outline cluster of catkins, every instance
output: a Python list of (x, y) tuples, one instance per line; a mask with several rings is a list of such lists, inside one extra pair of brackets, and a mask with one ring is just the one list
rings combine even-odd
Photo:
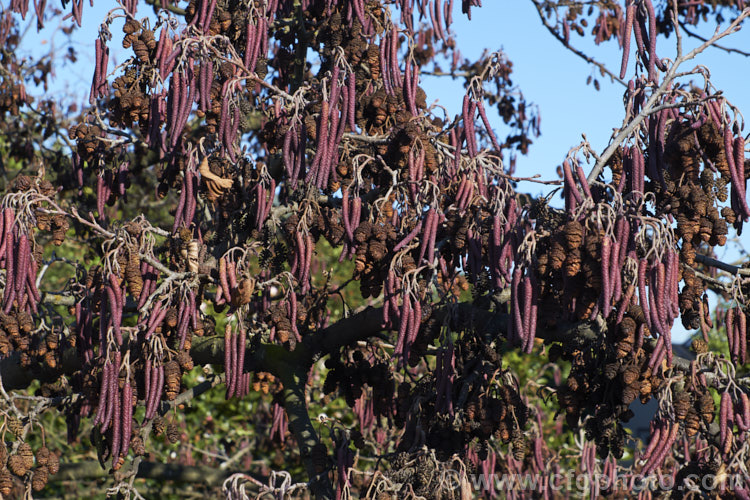
[[(114, 470), (121, 467), (131, 449), (138, 454), (143, 447), (133, 415), (138, 399), (143, 399), (145, 408), (144, 422), (156, 418), (162, 400), (173, 401), (180, 392), (182, 373), (193, 369), (193, 361), (189, 354), (193, 335), (203, 336), (206, 328), (212, 329), (210, 322), (205, 323), (197, 308), (198, 300), (194, 289), (180, 286), (178, 293), (171, 297), (155, 297), (162, 264), (144, 256), (141, 244), (146, 230), (137, 219), (124, 225), (121, 230), (126, 242), (118, 247), (111, 260), (104, 268), (94, 267), (87, 274), (84, 287), (74, 307), (76, 322), (76, 345), (84, 364), (78, 375), (73, 377), (74, 385), (82, 384), (86, 400), (81, 412), (86, 415), (94, 411), (94, 424), (105, 445), (102, 459), (111, 458)], [(195, 271), (198, 249), (191, 245), (192, 239), (178, 236), (173, 241), (173, 264)], [(135, 329), (123, 327), (123, 312), (129, 299), (138, 304), (139, 313)]]
[(14, 83), (10, 80), (4, 79), (0, 85), (0, 115), (5, 116), (5, 112), (10, 112), (10, 116), (18, 116), (19, 112), (19, 108), (25, 104), (30, 104), (34, 101), (32, 97), (26, 95), (25, 88), (22, 83)]
[[(348, 356), (340, 357), (332, 356), (327, 359), (325, 364), (328, 371), (322, 391), (327, 394), (333, 393), (337, 389), (344, 398), (349, 406), (355, 408), (358, 416), (362, 432), (371, 432), (373, 425), (377, 422), (376, 418), (380, 416), (389, 416), (392, 412), (392, 402), (395, 391), (395, 385), (392, 374), (388, 368), (387, 364), (370, 354), (366, 354), (359, 350), (355, 350)], [(367, 395), (366, 386), (372, 387), (372, 393)]]
[(499, 443), (511, 443), (514, 450), (526, 449), (523, 432), (528, 416), (528, 409), (521, 397), (516, 382), (510, 379), (491, 383), (492, 377), (502, 362), (500, 355), (492, 346), (486, 344), (475, 335), (467, 332), (462, 343), (450, 346), (441, 354), (437, 370), (430, 376), (424, 377), (414, 383), (403, 382), (398, 386), (395, 425), (406, 430), (399, 443), (399, 450), (415, 449), (422, 445), (426, 445), (435, 450), (438, 457), (448, 458), (455, 453), (463, 454), (470, 443), (477, 438), (481, 443), (495, 437)]

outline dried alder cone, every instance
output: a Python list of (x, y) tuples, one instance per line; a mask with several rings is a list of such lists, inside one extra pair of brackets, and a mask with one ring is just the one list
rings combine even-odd
[[(742, 114), (708, 84), (701, 90), (671, 78), (660, 36), (676, 28), (669, 10), (650, 0), (536, 3), (549, 26), (568, 44), (572, 32), (621, 42), (627, 126), (602, 154), (574, 148), (561, 163), (563, 207), (516, 191), (515, 162), (539, 133), (539, 117), (512, 82), (512, 65), (501, 52), (462, 61), (452, 30), (453, 0), (267, 0), (192, 0), (149, 19), (135, 17), (138, 1), (130, 0), (103, 23), (96, 40), (89, 110), (62, 129), (75, 144), (70, 163), (13, 179), (0, 203), (1, 356), (46, 379), (39, 394), (51, 401), (65, 398), (70, 440), (76, 440), (81, 420), (90, 417), (99, 462), (122, 474), (153, 448), (152, 435), (161, 436), (188, 458), (197, 434), (177, 417), (197, 391), (224, 381), (226, 399), (254, 401), (236, 430), (257, 439), (251, 446), (308, 472), (317, 497), (455, 498), (443, 479), (454, 470), (464, 491), (470, 488), (469, 474), (554, 474), (568, 467), (589, 475), (699, 477), (712, 474), (744, 471), (750, 404), (742, 366), (747, 359), (747, 285), (740, 276), (731, 283), (707, 265), (750, 218)], [(40, 492), (59, 467), (57, 454), (30, 444), (37, 421), (8, 410), (0, 471), (0, 493), (7, 495), (20, 482)], [(460, 108), (439, 113), (422, 86), (424, 73), (441, 74), (436, 57), (446, 57), (452, 76), (466, 78)], [(0, 76), (0, 113), (22, 118), (28, 103), (19, 61)], [(626, 427), (639, 406), (653, 398), (659, 402), (645, 447), (633, 455)], [(676, 3), (679, 21), (691, 25), (710, 13), (739, 15), (742, 1)], [(686, 329), (701, 330), (692, 364), (673, 353), (671, 333), (678, 318)], [(498, 491), (489, 483), (471, 493), (488, 496), (553, 496), (561, 491), (547, 480), (528, 492)], [(352, 413), (311, 423), (309, 401), (325, 405), (339, 396)], [(583, 436), (569, 455), (553, 450), (548, 434), (566, 430)], [(726, 328), (729, 358), (709, 354), (712, 326)], [(48, 251), (49, 245), (79, 252), (95, 264), (69, 262)], [(0, 34), (12, 48), (17, 35), (10, 12), (0, 18)], [(73, 269), (63, 289), (47, 280), (61, 262)], [(108, 45), (121, 42), (129, 58), (113, 69)], [(723, 292), (722, 318), (711, 318), (710, 289)], [(531, 376), (521, 370), (538, 355), (549, 362)], [(6, 129), (11, 152), (23, 151), (15, 130)], [(461, 12), (470, 16), (482, 2), (462, 0)], [(28, 2), (13, 0), (10, 10), (25, 17)], [(494, 108), (503, 120), (503, 136), (491, 127)], [(80, 25), (82, 2), (73, 1), (72, 17)], [(299, 456), (282, 454), (288, 442), (300, 446)], [(117, 16), (125, 17), (120, 34), (112, 31)], [(200, 368), (207, 380), (190, 388)], [(749, 497), (739, 485), (726, 494)], [(41, 21), (46, 3), (34, 3)]]

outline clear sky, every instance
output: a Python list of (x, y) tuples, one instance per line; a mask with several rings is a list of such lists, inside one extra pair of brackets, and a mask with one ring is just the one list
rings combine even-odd
[[(528, 101), (538, 105), (541, 115), (541, 134), (526, 156), (519, 157), (516, 172), (521, 177), (539, 173), (546, 179), (556, 178), (555, 170), (570, 149), (581, 141), (581, 134), (585, 133), (592, 146), (600, 152), (604, 149), (614, 128), (621, 124), (623, 113), (622, 99), (624, 88), (619, 84), (599, 75), (598, 70), (562, 46), (543, 26), (531, 1), (525, 0), (485, 0), (483, 8), (473, 8), (472, 22), (460, 13), (460, 0), (455, 2), (453, 31), (457, 33), (458, 45), (463, 55), (474, 59), (486, 48), (493, 51), (502, 49), (513, 63), (513, 79)], [(94, 43), (99, 23), (115, 3), (111, 1), (96, 0), (93, 8), (85, 1), (82, 28), (74, 30), (73, 35), (79, 54), (78, 62), (59, 70), (52, 89), (65, 88), (79, 96), (79, 103), (87, 101), (93, 67)], [(742, 110), (750, 114), (750, 94), (747, 89), (750, 72), (750, 58), (714, 49), (709, 49), (692, 62), (686, 63), (685, 70), (701, 64), (709, 68), (715, 87), (724, 91), (725, 96)], [(453, 114), (460, 112), (463, 89), (460, 83), (444, 77), (424, 77), (423, 82), (430, 102), (436, 99)], [(588, 35), (583, 38), (572, 34), (571, 44), (604, 63), (613, 71), (619, 71), (621, 52), (615, 40), (596, 47)], [(26, 36), (34, 41), (34, 50), (46, 50), (54, 32), (60, 44), (59, 27), (50, 26), (37, 36), (33, 27)], [(731, 47), (750, 48), (750, 23), (746, 29), (720, 42)], [(109, 70), (131, 54), (113, 42)], [(661, 57), (675, 57), (675, 39), (660, 40), (658, 48)], [(518, 190), (539, 194), (548, 192), (548, 187), (523, 182)], [(597, 91), (585, 81), (589, 75), (599, 79), (601, 91)], [(750, 229), (740, 239), (745, 248), (750, 248)], [(696, 40), (685, 38), (686, 51), (699, 44)], [(139, 15), (153, 12), (142, 1)], [(633, 76), (634, 67), (632, 56), (627, 80)], [(737, 251), (723, 256), (728, 260), (737, 259)], [(491, 120), (499, 126), (501, 119), (489, 112)], [(115, 39), (119, 44), (122, 34), (115, 31)], [(702, 29), (703, 36), (711, 34)], [(120, 22), (113, 26), (119, 30)]]

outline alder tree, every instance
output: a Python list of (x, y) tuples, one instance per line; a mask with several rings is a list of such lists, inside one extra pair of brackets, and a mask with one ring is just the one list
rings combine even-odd
[[(731, 44), (750, 13), (743, 0), (608, 0), (586, 1), (530, 0), (552, 37), (597, 68), (603, 85), (622, 86), (624, 106), (607, 144), (581, 143), (559, 153), (559, 178), (544, 179), (514, 167), (539, 134), (539, 115), (513, 83), (510, 54), (487, 51), (477, 61), (462, 57), (452, 26), (454, 16), (480, 14), (481, 0), (420, 0), (121, 0), (102, 19), (92, 19), (86, 2), (9, 0), (0, 13), (0, 144), (3, 185), (0, 224), (0, 411), (2, 418), (0, 493), (7, 497), (66, 493), (64, 481), (78, 478), (73, 492), (99, 471), (98, 493), (140, 499), (160, 482), (191, 482), (203, 495), (233, 498), (419, 498), (631, 496), (750, 498), (744, 482), (709, 490), (702, 478), (748, 477), (750, 414), (747, 331), (750, 266), (716, 259), (720, 248), (734, 245), (750, 215), (745, 188), (750, 171), (742, 113), (711, 82), (709, 69), (693, 62), (700, 52), (724, 50), (736, 58), (738, 78), (746, 78), (749, 54)], [(77, 57), (76, 49), (26, 57), (27, 32), (57, 22), (64, 33), (98, 25), (88, 107), (78, 110), (47, 90), (53, 73)], [(457, 80), (465, 89), (461, 110), (439, 107), (423, 88), (426, 75)], [(491, 480), (478, 486), (473, 477), (530, 473), (542, 479), (530, 490), (497, 491)], [(646, 442), (637, 441), (625, 428), (640, 403), (659, 401)], [(671, 333), (678, 322), (696, 334), (692, 361), (673, 353)], [(595, 61), (584, 49), (592, 43), (620, 45), (621, 61)], [(592, 480), (585, 491), (560, 489), (553, 477), (573, 471)], [(648, 475), (671, 478), (674, 488), (634, 491), (632, 480)], [(117, 66), (109, 58), (117, 44), (128, 54)], [(623, 481), (618, 489), (593, 480), (603, 475)], [(203, 424), (186, 418), (198, 410), (209, 412)], [(536, 198), (518, 190), (522, 184), (545, 192)], [(221, 451), (202, 445), (219, 433)], [(57, 437), (65, 420), (67, 443)]]

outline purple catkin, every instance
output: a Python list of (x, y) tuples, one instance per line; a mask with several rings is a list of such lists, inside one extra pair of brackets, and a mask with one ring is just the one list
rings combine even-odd
[(118, 345), (122, 345), (122, 337), (120, 329), (120, 325), (118, 321), (117, 322), (116, 310), (118, 306), (116, 297), (114, 292), (111, 286), (107, 286), (106, 291), (109, 301), (110, 315), (112, 319), (112, 323), (113, 331), (117, 340)]
[(151, 417), (152, 418), (154, 417), (158, 408), (159, 401), (161, 400), (161, 394), (164, 386), (165, 380), (165, 369), (162, 363), (158, 368), (157, 374), (158, 374), (157, 380), (157, 384), (156, 388), (153, 392), (154, 404), (152, 408)]
[(388, 39), (387, 34), (386, 37), (381, 38), (379, 49), (379, 53), (380, 65), (383, 83), (386, 94), (392, 95), (393, 91), (390, 81), (390, 72), (387, 65), (388, 61), (386, 55), (386, 42)]
[(248, 69), (251, 73), (256, 71), (257, 63), (261, 51), (263, 40), (263, 28), (260, 23), (255, 26), (253, 33), (253, 37), (251, 41), (251, 54), (249, 58), (249, 62)]
[(398, 31), (394, 24), (390, 31), (390, 49), (388, 54), (390, 58), (388, 66), (391, 72), (391, 78), (393, 86), (396, 87), (400, 85), (401, 81), (401, 73), (398, 64), (399, 60), (398, 55)]
[(403, 84), (402, 84), (404, 100), (408, 110), (413, 114), (411, 115), (417, 115), (413, 112), (414, 106), (414, 90), (412, 87), (412, 82), (411, 73), (413, 66), (411, 58), (407, 57), (403, 77)]
[(240, 332), (237, 339), (237, 371), (235, 375), (238, 378), (237, 385), (241, 385), (241, 378), (244, 372), (244, 368), (246, 341), (246, 331), (244, 328), (240, 328)]
[(345, 230), (349, 241), (353, 243), (354, 239), (353, 235), (355, 228), (356, 230), (355, 222), (352, 218), (353, 212), (349, 198), (349, 188), (344, 188), (342, 195), (342, 217)]
[(592, 193), (588, 184), (588, 182), (582, 168), (580, 165), (576, 165), (576, 173), (578, 177), (579, 182), (587, 198), (591, 199), (593, 198)]
[(416, 236), (421, 230), (423, 223), (421, 219), (412, 231), (402, 240), (394, 247), (393, 252), (397, 252), (403, 248), (416, 237)]
[(320, 187), (320, 183), (319, 179), (321, 171), (321, 164), (323, 159), (326, 155), (325, 149), (328, 142), (328, 101), (324, 99), (322, 103), (322, 107), (319, 118), (317, 129), (317, 141), (316, 154), (311, 167), (305, 180), (306, 182), (315, 184), (316, 186)]
[(741, 193), (745, 193), (745, 188), (746, 182), (744, 165), (745, 165), (744, 151), (745, 143), (744, 138), (739, 134), (734, 140), (733, 148), (735, 156), (734, 160), (739, 181), (741, 188)]
[(411, 112), (413, 116), (417, 116), (419, 114), (416, 103), (416, 98), (417, 90), (419, 87), (419, 66), (413, 63), (411, 74), (411, 96), (412, 96), (410, 104), (411, 108)]
[(645, 159), (642, 152), (639, 148), (635, 148), (636, 151), (635, 156), (638, 162), (638, 173), (636, 178), (638, 185), (638, 192), (645, 193)]
[(728, 391), (724, 391), (721, 396), (719, 417), (720, 437), (720, 443), (725, 443), (728, 432), (731, 432), (731, 428), (729, 428), (729, 420), (731, 409), (731, 398)]
[(667, 455), (670, 451), (676, 439), (680, 429), (680, 424), (668, 422), (669, 432), (666, 437), (666, 439), (661, 440), (658, 444), (657, 449), (653, 455), (650, 464), (644, 469), (643, 473), (647, 475), (651, 473), (662, 465)]
[(230, 343), (231, 359), (231, 376), (232, 378), (230, 387), (231, 387), (230, 391), (227, 396), (228, 399), (237, 395), (240, 391), (239, 384), (241, 380), (241, 371), (239, 365), (238, 337), (237, 333), (231, 333)]
[(653, 330), (654, 326), (652, 324), (649, 312), (648, 303), (648, 296), (646, 293), (646, 279), (648, 264), (648, 259), (643, 258), (639, 260), (638, 273), (638, 280), (639, 302), (650, 330)]
[(467, 147), (470, 151), (470, 154), (473, 158), (478, 153), (478, 147), (476, 138), (475, 119), (477, 105), (476, 101), (470, 100), (469, 102), (468, 117), (468, 121), (466, 122), (465, 131), (467, 143)]
[(658, 443), (662, 441), (663, 421), (659, 420), (654, 426), (652, 423), (651, 436), (648, 446), (640, 458), (644, 463), (649, 461)]
[(181, 95), (181, 77), (179, 71), (173, 75), (169, 91), (169, 98), (167, 118), (167, 129), (170, 139), (172, 147), (176, 144), (175, 137), (177, 124), (179, 120), (179, 115)]
[(22, 299), (26, 283), (26, 278), (29, 268), (29, 260), (30, 258), (28, 236), (22, 233), (18, 239), (17, 247), (15, 252), (16, 262), (15, 261), (16, 266), (13, 284), (16, 292), (16, 296), (20, 303)]
[(132, 399), (133, 395), (132, 386), (129, 379), (127, 377), (123, 391), (122, 404), (123, 423), (122, 438), (119, 457), (124, 457), (127, 455), (129, 448), (132, 429), (132, 416), (133, 410)]
[(102, 371), (102, 378), (100, 388), (98, 405), (96, 415), (91, 425), (104, 424), (105, 416), (107, 410), (108, 392), (110, 386), (109, 383), (110, 370), (109, 372), (108, 362), (104, 364)]
[(478, 111), (487, 132), (489, 136), (494, 149), (498, 153), (502, 150), (499, 145), (495, 134), (491, 127), (483, 104), (483, 100), (480, 99), (477, 103), (477, 107)]
[(404, 356), (404, 347), (408, 324), (411, 313), (411, 307), (408, 293), (403, 293), (401, 307), (399, 317), (399, 328), (397, 340), (397, 344), (395, 348), (395, 353), (399, 356)]
[(434, 216), (432, 220), (432, 224), (431, 233), (428, 242), (427, 253), (426, 258), (428, 259), (428, 263), (432, 264), (434, 257), (434, 250), (436, 239), (438, 227), (440, 223), (440, 216), (434, 211)]
[(461, 142), (458, 134), (455, 127), (452, 127), (449, 134), (450, 145), (454, 147), (454, 159), (452, 167), (452, 170), (449, 170), (448, 175), (453, 176), (457, 175), (459, 171), (460, 166), (461, 154)]
[(292, 150), (292, 139), (295, 134), (295, 130), (294, 125), (290, 126), (285, 134), (282, 149), (282, 158), (284, 163), (287, 176), (291, 178), (293, 176), (294, 168), (294, 162)]
[(422, 314), (422, 309), (420, 301), (416, 300), (414, 303), (412, 310), (412, 314), (413, 318), (412, 323), (410, 326), (408, 341), (409, 346), (413, 345), (416, 340), (419, 330), (421, 324)]
[(184, 177), (183, 179), (182, 186), (179, 199), (177, 208), (175, 212), (175, 219), (173, 224), (172, 233), (175, 234), (180, 225), (182, 221), (183, 216), (183, 212), (186, 202), (186, 196), (187, 196)]
[(575, 206), (582, 204), (582, 198), (580, 192), (579, 192), (572, 175), (572, 171), (568, 160), (563, 161), (563, 172), (565, 185), (567, 189), (566, 195), (572, 195), (572, 199), (575, 200)]
[(146, 391), (145, 406), (145, 419), (147, 420), (152, 418), (155, 412), (154, 408), (156, 404), (158, 393), (160, 392), (159, 379), (160, 370), (153, 361), (150, 370), (150, 375), (151, 381), (150, 388)]
[(95, 42), (95, 67), (89, 99), (89, 102), (92, 106), (96, 100), (99, 88), (101, 84), (100, 78), (101, 70), (100, 71), (102, 56), (102, 43), (100, 38), (97, 38)]
[(649, 311), (651, 319), (651, 324), (653, 325), (652, 332), (663, 334), (661, 326), (661, 322), (659, 316), (659, 311), (655, 293), (654, 292), (654, 288), (656, 288), (656, 272), (655, 268), (651, 270), (650, 283), (648, 290), (648, 296)]
[(224, 336), (224, 357), (225, 377), (225, 381), (227, 388), (226, 399), (230, 399), (232, 394), (232, 386), (235, 380), (233, 371), (232, 370), (233, 358), (231, 325), (227, 323)]
[(355, 73), (350, 73), (348, 77), (349, 98), (348, 117), (349, 128), (352, 133), (356, 133), (355, 113), (356, 109), (356, 80)]
[(646, 49), (644, 41), (644, 37), (645, 25), (643, 22), (642, 16), (640, 11), (636, 9), (633, 25), (633, 29), (636, 41), (638, 53), (643, 60), (646, 56)]
[(443, 18), (442, 20), (443, 13), (440, 5), (438, 0), (434, 0), (434, 4), (437, 29), (439, 30), (439, 37), (442, 41), (446, 42), (446, 35), (443, 29)]
[(464, 133), (466, 137), (467, 145), (467, 149), (470, 157), (474, 158), (475, 152), (472, 146), (473, 146), (469, 138), (469, 128), (472, 121), (469, 116), (470, 97), (466, 93), (463, 98), (462, 109), (462, 117), (464, 124)]
[(520, 268), (516, 267), (513, 272), (511, 284), (511, 327), (508, 331), (508, 338), (509, 342), (514, 343), (525, 339), (525, 334), (523, 330), (523, 320), (522, 320), (519, 300), (519, 289), (522, 273)]
[(532, 293), (530, 299), (531, 302), (529, 327), (527, 331), (527, 346), (526, 353), (531, 353), (533, 348), (536, 330), (538, 309), (538, 284), (536, 279), (536, 275), (532, 272), (530, 272), (530, 280)]
[(315, 243), (312, 236), (308, 234), (306, 239), (305, 256), (305, 262), (303, 278), (302, 292), (306, 293), (310, 290), (311, 284), (311, 276), (310, 278), (311, 270), (312, 256), (315, 245)]
[(638, 327), (635, 341), (634, 345), (633, 352), (637, 352), (642, 347), (644, 339), (645, 333), (645, 323), (641, 323)]
[(429, 241), (431, 237), (432, 227), (432, 222), (435, 215), (434, 209), (430, 208), (427, 212), (425, 218), (424, 231), (423, 231), (419, 257), (417, 261), (419, 263), (421, 263), (426, 254)]
[(664, 352), (665, 347), (664, 344), (664, 336), (659, 336), (653, 351), (650, 357), (649, 363), (648, 367), (652, 369), (652, 372), (655, 372), (658, 365), (660, 365), (665, 353)]
[[(161, 322), (159, 315), (162, 311), (162, 302), (156, 302), (152, 308), (147, 321), (147, 327), (150, 329), (153, 325), (154, 329), (156, 325)], [(166, 312), (166, 310), (163, 311)]]
[(458, 206), (460, 212), (464, 213), (468, 207), (473, 197), (475, 184), (474, 184), (473, 180), (464, 179), (464, 189), (461, 195)]
[(41, 301), (41, 296), (39, 290), (37, 289), (35, 281), (38, 268), (36, 261), (30, 255), (30, 267), (29, 271), (26, 275), (26, 287), (31, 298), (30, 301), (32, 309), (36, 309), (36, 304)]
[(429, 2), (429, 15), (433, 33), (433, 39), (438, 42), (441, 39), (442, 33), (438, 25), (436, 20), (435, 5), (435, 1)]
[(106, 201), (106, 198), (104, 194), (104, 180), (103, 175), (101, 172), (97, 177), (96, 193), (96, 197), (98, 217), (102, 221), (104, 217), (104, 209)]
[(177, 331), (178, 336), (179, 340), (179, 348), (180, 350), (184, 349), (184, 346), (188, 336), (189, 326), (190, 322), (191, 312), (190, 304), (181, 300), (179, 308), (179, 317)]
[[(163, 320), (166, 317), (167, 311), (166, 307), (157, 313), (153, 311), (151, 317), (155, 318), (155, 320), (151, 326), (148, 329), (145, 335), (145, 339), (149, 339), (155, 331), (157, 327)], [(156, 306), (154, 309), (156, 310)]]
[(163, 76), (161, 69), (161, 62), (165, 56), (166, 41), (168, 37), (168, 28), (166, 24), (162, 27), (157, 44), (154, 59), (156, 61), (160, 61), (159, 66), (160, 72)]
[(618, 306), (618, 313), (616, 317), (615, 323), (618, 324), (621, 322), (626, 312), (635, 292), (635, 285), (630, 284), (627, 288), (625, 293), (622, 298)]
[[(659, 321), (662, 326), (666, 326), (668, 311), (666, 289), (667, 291), (666, 270), (663, 262), (658, 262), (655, 269), (656, 286), (655, 295), (657, 309)], [(666, 331), (660, 333), (666, 334)]]
[(622, 280), (623, 274), (621, 271), (624, 267), (627, 254), (628, 243), (630, 238), (631, 230), (630, 224), (627, 220), (623, 218), (623, 223), (618, 234), (617, 246), (619, 247), (617, 260), (613, 262), (616, 267), (619, 271), (612, 276), (615, 280), (615, 287), (613, 301), (615, 303), (619, 301), (622, 295)]
[[(667, 121), (670, 119), (670, 109), (665, 109), (658, 113), (656, 136), (657, 162), (660, 166), (664, 164), (663, 160), (665, 147)], [(669, 103), (673, 104), (673, 99), (669, 99)]]
[(745, 163), (744, 158), (744, 139), (739, 134), (734, 142), (733, 148), (734, 156), (734, 171), (732, 173), (736, 178), (737, 190), (736, 195), (744, 213), (743, 219), (746, 221), (750, 218), (750, 209), (747, 202), (746, 195), (746, 182), (744, 168)]
[(522, 348), (524, 352), (528, 352), (531, 335), (530, 336), (531, 320), (531, 316), (532, 294), (533, 293), (531, 280), (528, 272), (521, 280), (523, 304), (519, 304), (519, 309), (523, 307), (523, 321), (522, 326), (524, 334)]
[(198, 81), (199, 81), (199, 109), (204, 112), (207, 111), (210, 104), (210, 98), (209, 94), (210, 90), (210, 86), (208, 72), (208, 67), (211, 63), (210, 60), (203, 60), (200, 65)]
[(648, 50), (649, 54), (648, 63), (648, 70), (649, 80), (653, 82), (657, 82), (658, 78), (656, 74), (656, 62), (658, 58), (656, 52), (656, 41), (657, 37), (656, 18), (654, 7), (651, 0), (644, 0), (648, 17), (648, 31), (649, 45)]
[(208, 33), (209, 31), (210, 22), (213, 16), (216, 7), (217, 1), (215, 0), (209, 0), (209, 6), (207, 14), (203, 20), (203, 29), (204, 33)]
[(331, 130), (324, 160), (325, 172), (324, 182), (321, 188), (325, 188), (328, 184), (329, 179), (332, 173), (335, 177), (335, 165), (338, 161), (338, 148), (340, 140), (343, 135), (345, 122), (345, 116), (339, 113), (338, 108), (334, 106), (332, 119), (330, 121)]
[(253, 46), (255, 41), (255, 34), (256, 24), (252, 23), (252, 18), (249, 18), (247, 23), (246, 30), (246, 42), (244, 55), (243, 62), (246, 69), (250, 72), (254, 72), (254, 67), (251, 67), (251, 59), (253, 50)]
[(745, 364), (746, 352), (746, 344), (747, 340), (746, 329), (747, 327), (746, 316), (741, 307), (738, 307), (735, 315), (735, 329), (736, 333), (735, 340), (737, 347), (737, 354), (741, 363)]
[(113, 420), (115, 409), (115, 403), (118, 398), (118, 384), (119, 362), (117, 355), (116, 354), (114, 363), (105, 364), (108, 368), (110, 373), (107, 380), (109, 385), (108, 389), (107, 410), (103, 424), (101, 428), (101, 432), (104, 433), (113, 422)]
[(194, 181), (195, 173), (187, 169), (184, 174), (186, 195), (185, 212), (183, 219), (187, 227), (191, 226), (195, 214), (196, 206), (196, 197), (197, 195), (195, 191)]
[(152, 380), (153, 370), (153, 362), (151, 358), (147, 356), (145, 363), (145, 373), (144, 377), (145, 381), (145, 391), (144, 400), (146, 407), (146, 413), (148, 413), (148, 405), (151, 393), (152, 387), (156, 382)]
[(391, 314), (395, 316), (396, 320), (400, 318), (400, 310), (398, 306), (398, 300), (396, 291), (400, 285), (399, 281), (396, 276), (394, 271), (390, 270), (388, 276), (386, 284), (386, 292), (388, 297), (391, 304)]
[(625, 217), (619, 216), (616, 221), (614, 231), (615, 240), (610, 240), (610, 265), (606, 270), (609, 274), (609, 281), (612, 292), (610, 303), (617, 303), (620, 297), (621, 291), (618, 287), (618, 277), (622, 274), (619, 266), (620, 256), (621, 238), (623, 238), (624, 226)]
[(329, 104), (329, 111), (330, 115), (328, 120), (331, 121), (333, 114), (338, 112), (338, 106), (341, 89), (339, 82), (340, 70), (340, 66), (334, 65), (332, 70), (330, 79)]
[(667, 288), (666, 292), (667, 306), (670, 322), (679, 316), (679, 261), (677, 253), (671, 250), (667, 251), (666, 268), (666, 282)]
[(610, 280), (610, 261), (612, 245), (608, 236), (605, 236), (602, 242), (601, 249), (601, 265), (602, 287), (601, 301), (602, 305), (601, 309), (605, 319), (608, 317), (611, 310), (612, 288)]

